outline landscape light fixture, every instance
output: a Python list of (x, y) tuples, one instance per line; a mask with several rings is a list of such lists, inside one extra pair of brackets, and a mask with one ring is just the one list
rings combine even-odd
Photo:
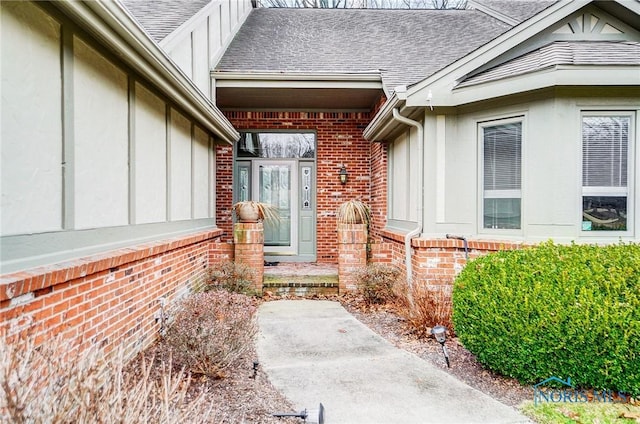
[(446, 361), (447, 367), (450, 368), (450, 363), (448, 355), (445, 344), (446, 338), (446, 327), (441, 325), (437, 325), (431, 329), (431, 334), (433, 334), (436, 340), (441, 344), (443, 353)]
[(345, 185), (347, 181), (348, 177), (348, 175), (346, 167), (344, 164), (341, 164), (339, 172), (339, 176), (340, 182), (342, 185)]

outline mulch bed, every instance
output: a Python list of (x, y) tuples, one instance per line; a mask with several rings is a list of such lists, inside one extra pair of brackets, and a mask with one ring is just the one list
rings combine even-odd
[[(471, 353), (462, 346), (455, 337), (448, 339), (446, 343), (449, 354), (451, 367), (447, 368), (440, 344), (433, 339), (421, 339), (412, 334), (401, 318), (395, 314), (392, 307), (381, 306), (374, 308), (367, 307), (355, 297), (333, 297), (317, 296), (316, 299), (339, 300), (345, 308), (359, 320), (394, 345), (416, 355), (477, 389), (510, 406), (517, 406), (524, 401), (533, 399), (533, 388), (520, 385), (517, 381), (497, 375), (483, 368)], [(254, 345), (233, 366), (226, 370), (224, 378), (214, 378), (202, 376), (191, 377), (190, 393), (193, 397), (205, 390), (209, 406), (214, 411), (213, 418), (208, 422), (223, 423), (299, 423), (303, 421), (295, 418), (276, 418), (272, 414), (276, 412), (296, 412), (290, 402), (272, 386), (266, 375), (258, 365), (254, 376), (254, 361), (258, 360)], [(159, 342), (141, 354), (148, 359), (154, 358), (155, 367), (153, 373), (158, 379), (161, 374), (160, 360), (170, 357)], [(141, 355), (130, 364), (129, 370), (134, 370), (140, 365)]]

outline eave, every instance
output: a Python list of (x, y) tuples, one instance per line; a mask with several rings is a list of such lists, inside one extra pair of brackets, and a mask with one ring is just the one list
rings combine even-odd
[[(615, 86), (640, 86), (640, 66), (589, 66), (559, 65), (551, 68), (501, 79), (453, 89), (448, 92), (439, 92), (437, 96), (433, 96), (432, 107), (453, 107), (480, 101), (548, 88), (569, 86), (576, 87)], [(407, 106), (427, 106), (424, 102), (407, 99)]]
[(383, 87), (380, 73), (376, 71), (363, 73), (294, 73), (272, 72), (239, 72), (215, 71), (210, 74), (215, 82), (216, 104), (223, 110), (353, 110), (369, 112), (382, 93)]
[(222, 113), (193, 83), (140, 27), (126, 10), (118, 2), (106, 1), (77, 2), (73, 1), (52, 2), (57, 7), (72, 18), (79, 25), (99, 40), (114, 53), (152, 83), (185, 112), (193, 118), (201, 125), (216, 135), (221, 140), (228, 143), (235, 142), (240, 135)]

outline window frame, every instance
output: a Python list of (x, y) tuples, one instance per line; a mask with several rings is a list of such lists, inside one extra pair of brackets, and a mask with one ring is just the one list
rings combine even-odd
[[(478, 154), (477, 158), (478, 162), (478, 199), (477, 203), (478, 209), (477, 222), (478, 234), (487, 234), (512, 236), (521, 236), (524, 234), (525, 220), (525, 198), (524, 194), (525, 168), (525, 155), (526, 113), (520, 113), (500, 118), (478, 121), (476, 121)], [(514, 198), (513, 194), (519, 194), (520, 204), (520, 224), (519, 228), (485, 228), (484, 223), (485, 198), (484, 179), (484, 155), (485, 151), (484, 132), (485, 128), (494, 127), (502, 125), (514, 124), (518, 122), (521, 126), (520, 153), (520, 189), (500, 190), (499, 194), (489, 198), (493, 199), (502, 198)]]
[[(579, 129), (578, 133), (579, 141), (579, 175), (578, 179), (579, 189), (577, 217), (578, 232), (581, 237), (589, 238), (598, 237), (626, 237), (635, 235), (635, 206), (635, 199), (634, 195), (635, 185), (636, 145), (636, 111), (627, 109), (616, 109), (611, 107), (602, 109), (581, 109), (579, 117)], [(621, 187), (591, 187), (583, 185), (584, 167), (583, 159), (584, 149), (583, 122), (584, 117), (626, 117), (630, 119), (629, 126), (627, 152), (627, 184), (626, 189)], [(627, 197), (627, 230), (584, 230), (582, 225), (583, 221), (583, 205), (585, 196), (600, 197)]]

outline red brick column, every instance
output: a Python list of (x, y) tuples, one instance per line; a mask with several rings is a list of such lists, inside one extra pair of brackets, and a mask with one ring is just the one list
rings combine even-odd
[(360, 269), (366, 266), (367, 260), (367, 228), (365, 224), (338, 224), (338, 261), (339, 283), (339, 292), (352, 291), (357, 290), (356, 272)]
[(236, 223), (234, 226), (235, 261), (246, 264), (252, 268), (255, 272), (254, 281), (254, 289), (259, 292), (262, 292), (264, 269), (264, 232), (263, 225), (260, 221), (259, 223)]

